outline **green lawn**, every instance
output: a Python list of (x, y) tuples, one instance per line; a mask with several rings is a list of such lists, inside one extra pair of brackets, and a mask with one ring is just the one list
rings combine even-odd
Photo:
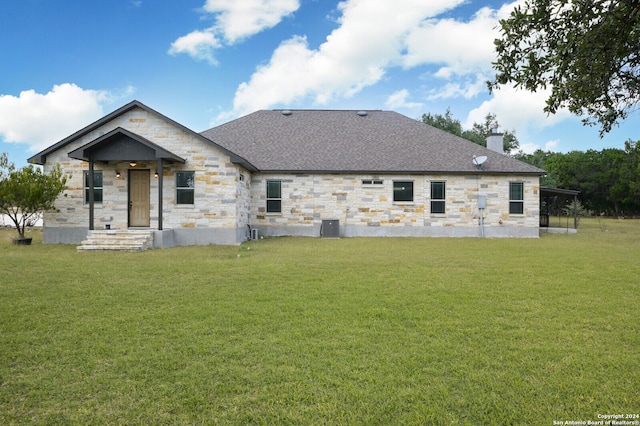
[(32, 246), (12, 246), (10, 231), (0, 231), (0, 424), (293, 424), (388, 425), (392, 424), (551, 425), (554, 420), (598, 420), (597, 414), (640, 413), (640, 221), (583, 219), (578, 235), (546, 235), (539, 239), (338, 239), (284, 238), (259, 240), (234, 247), (184, 247), (135, 253), (77, 253), (75, 246), (43, 245), (36, 230)]

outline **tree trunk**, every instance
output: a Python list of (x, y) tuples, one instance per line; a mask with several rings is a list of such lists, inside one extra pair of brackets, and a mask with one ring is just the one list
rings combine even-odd
[(24, 217), (21, 217), (22, 220), (18, 219), (18, 216), (16, 212), (13, 212), (7, 210), (3, 212), (11, 219), (14, 224), (19, 235), (20, 240), (25, 238), (25, 226), (26, 220), (25, 222)]

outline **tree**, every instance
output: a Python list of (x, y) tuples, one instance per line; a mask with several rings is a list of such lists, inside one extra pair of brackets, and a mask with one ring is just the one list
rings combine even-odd
[(624, 197), (625, 205), (629, 205), (635, 207), (635, 211), (627, 206), (627, 211), (636, 213), (640, 211), (640, 144), (638, 141), (634, 142), (630, 139), (625, 142), (626, 163), (622, 174), (622, 178), (628, 185), (628, 191), (626, 192)]
[[(429, 113), (423, 114), (422, 119), (424, 123), (461, 137), (482, 146), (486, 146), (486, 138), (493, 130), (500, 127), (495, 114), (488, 113), (483, 123), (474, 123), (472, 129), (464, 130), (459, 120), (454, 119), (448, 107), (445, 115), (437, 114), (433, 115)], [(519, 143), (514, 131), (505, 131), (503, 147), (505, 153), (509, 154), (515, 152), (519, 149)]]
[(490, 91), (509, 83), (533, 92), (550, 87), (551, 93), (543, 110), (554, 115), (562, 107), (579, 116), (587, 116), (581, 121), (588, 126), (599, 123), (601, 136), (634, 111), (640, 98), (640, 2), (624, 0), (565, 1), (561, 0), (527, 0), (523, 6), (517, 6), (508, 18), (500, 21), (501, 37), (494, 41), (498, 59), (493, 64), (496, 74), (495, 79), (487, 83)]
[(453, 118), (449, 107), (447, 109), (444, 115), (437, 114), (433, 115), (431, 113), (423, 114), (422, 119), (424, 123), (440, 129), (452, 134), (462, 137), (463, 131), (460, 121)]
[(550, 170), (547, 164), (552, 158), (563, 155), (562, 153), (558, 153), (538, 149), (533, 154), (528, 154), (520, 151), (513, 157), (519, 160), (535, 166), (546, 171), (548, 173), (540, 178), (540, 186), (553, 188), (558, 187), (558, 182), (556, 170)]
[(611, 215), (635, 214), (640, 211), (640, 202), (633, 195), (632, 183), (638, 181), (638, 177), (633, 178), (637, 173), (632, 170), (634, 159), (630, 152), (626, 152), (620, 149), (608, 148), (600, 151), (590, 150), (585, 152), (579, 151), (574, 151), (564, 154), (556, 153), (546, 158), (544, 164), (544, 169), (556, 178), (559, 187), (577, 190), (581, 191), (579, 197), (586, 208), (595, 212)]
[(53, 209), (55, 200), (65, 190), (67, 178), (57, 164), (49, 174), (43, 173), (41, 169), (31, 165), (17, 169), (8, 159), (4, 152), (0, 157), (0, 213), (5, 214), (12, 220), (21, 239), (25, 239), (25, 228), (44, 211)]

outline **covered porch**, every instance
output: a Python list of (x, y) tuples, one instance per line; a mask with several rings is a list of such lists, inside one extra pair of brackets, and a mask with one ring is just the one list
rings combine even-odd
[[(172, 164), (184, 164), (186, 160), (143, 137), (125, 129), (119, 127), (68, 153), (69, 157), (87, 162), (89, 170), (86, 174), (86, 200), (88, 207), (88, 223), (90, 232), (96, 230), (96, 203), (104, 200), (96, 200), (96, 165), (103, 165), (100, 168), (103, 173), (114, 174), (103, 179), (102, 185), (107, 185), (110, 181), (114, 187), (115, 182), (119, 182), (120, 192), (126, 192), (126, 199), (124, 194), (117, 201), (114, 210), (121, 214), (126, 211), (126, 228), (136, 230), (145, 229), (163, 231), (163, 208), (164, 168)], [(99, 229), (110, 229), (111, 224), (103, 224)], [(151, 186), (152, 175), (156, 182)], [(154, 204), (152, 198), (157, 198)], [(151, 219), (154, 215), (153, 226)], [(122, 218), (121, 226), (125, 223)], [(154, 197), (153, 188), (156, 193)]]

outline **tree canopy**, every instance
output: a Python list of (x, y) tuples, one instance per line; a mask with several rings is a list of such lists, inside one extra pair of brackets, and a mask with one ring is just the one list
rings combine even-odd
[(59, 166), (54, 167), (49, 174), (45, 174), (41, 169), (31, 165), (17, 169), (8, 159), (4, 152), (0, 157), (0, 213), (5, 214), (13, 221), (20, 238), (25, 238), (25, 228), (43, 211), (53, 209), (55, 200), (64, 191), (67, 179)]
[(510, 83), (533, 92), (549, 87), (552, 91), (546, 102), (545, 111), (553, 114), (563, 107), (583, 118), (583, 124), (601, 126), (601, 136), (635, 110), (640, 99), (640, 1), (616, 0), (567, 1), (559, 0), (527, 0), (523, 6), (517, 6), (508, 18), (500, 21), (501, 36), (494, 41), (498, 58), (493, 64), (496, 73), (495, 80), (488, 82), (489, 89), (493, 90)]
[(640, 143), (629, 140), (625, 142), (625, 149), (607, 148), (602, 150), (572, 151), (567, 153), (547, 152), (539, 150), (531, 154), (517, 154), (516, 158), (537, 166), (547, 171), (547, 176), (541, 178), (541, 186), (556, 187), (579, 190), (579, 197), (584, 207), (594, 214), (625, 216), (636, 216), (640, 214)]
[[(471, 129), (464, 130), (459, 120), (454, 119), (449, 108), (444, 115), (427, 113), (422, 115), (422, 120), (424, 123), (464, 138), (479, 145), (486, 146), (486, 139), (493, 129), (500, 127), (495, 114), (487, 114), (483, 123), (474, 123)], [(514, 131), (505, 131), (503, 147), (505, 153), (509, 154), (514, 153), (519, 149), (519, 143)]]

